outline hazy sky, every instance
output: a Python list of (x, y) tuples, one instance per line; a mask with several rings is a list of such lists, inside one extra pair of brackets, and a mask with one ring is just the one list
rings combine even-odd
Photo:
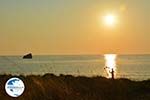
[[(24, 54), (28, 52), (33, 52), (33, 54), (93, 54), (114, 53), (125, 54), (150, 53), (150, 0), (0, 0), (0, 55), (9, 55), (11, 54), (16, 55), (20, 55)], [(118, 23), (113, 27), (109, 27), (104, 25), (102, 18), (106, 13), (110, 13), (116, 16)]]

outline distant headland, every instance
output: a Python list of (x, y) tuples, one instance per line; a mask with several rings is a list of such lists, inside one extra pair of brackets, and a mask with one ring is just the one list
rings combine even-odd
[(25, 55), (24, 54), (23, 59), (32, 59), (32, 53), (29, 53)]

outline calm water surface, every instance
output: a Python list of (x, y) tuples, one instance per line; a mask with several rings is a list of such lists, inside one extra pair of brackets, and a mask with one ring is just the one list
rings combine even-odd
[[(97, 55), (93, 55), (87, 56), (89, 55), (64, 56), (60, 55), (62, 56), (57, 55), (57, 56), (52, 55), (50, 56), (33, 56), (33, 59), (22, 59), (22, 56), (0, 56), (0, 74), (26, 74), (24, 75), (33, 74), (38, 74), (53, 73), (57, 75), (62, 74), (69, 74), (77, 76), (78, 75), (91, 76), (95, 76), (99, 75), (103, 76), (107, 76), (105, 69), (104, 71), (105, 61), (104, 56)], [(122, 77), (125, 78), (129, 78), (135, 80), (141, 80), (150, 79), (150, 55), (118, 55), (116, 61), (117, 61), (116, 76), (118, 78)]]

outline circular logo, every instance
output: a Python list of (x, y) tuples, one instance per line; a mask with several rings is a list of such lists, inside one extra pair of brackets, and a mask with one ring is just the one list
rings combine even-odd
[(24, 91), (25, 87), (23, 81), (21, 79), (14, 77), (15, 78), (11, 78), (6, 82), (5, 87), (6, 92), (9, 96), (13, 97), (17, 97), (21, 95)]

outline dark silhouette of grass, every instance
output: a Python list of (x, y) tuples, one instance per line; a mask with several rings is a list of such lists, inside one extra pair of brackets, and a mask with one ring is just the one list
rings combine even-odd
[[(62, 75), (58, 76), (51, 74), (46, 74), (42, 76), (38, 75), (31, 75), (27, 76), (19, 75), (21, 76), (4, 75), (0, 75), (0, 100), (150, 100), (150, 80), (140, 81), (132, 81), (128, 79), (117, 79), (113, 80), (98, 76), (96, 77), (90, 77), (92, 78), (80, 76), (76, 77), (69, 75)], [(25, 85), (25, 90), (23, 94), (19, 97), (17, 98), (13, 98), (7, 95), (5, 91), (5, 84), (7, 80), (12, 77), (18, 77), (23, 80), (23, 81)]]

